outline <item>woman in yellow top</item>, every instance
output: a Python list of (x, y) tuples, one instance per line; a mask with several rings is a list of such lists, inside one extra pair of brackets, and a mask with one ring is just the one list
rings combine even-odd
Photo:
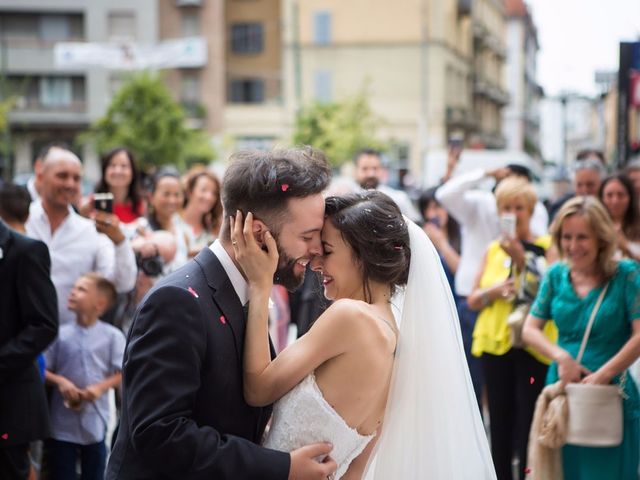
[(536, 400), (544, 384), (548, 363), (532, 352), (513, 346), (507, 319), (517, 305), (530, 305), (536, 295), (539, 280), (546, 266), (545, 255), (550, 243), (549, 235), (538, 238), (534, 237), (529, 228), (530, 220), (537, 198), (534, 188), (529, 182), (516, 178), (507, 178), (498, 185), (495, 194), (502, 232), (501, 236), (490, 244), (486, 252), (472, 292), (468, 299), (469, 308), (480, 312), (473, 332), (472, 354), (481, 358), (485, 379), (490, 419), (491, 449), (498, 480), (512, 480), (512, 458), (519, 458), (519, 479), (524, 479), (526, 466), (528, 435)]

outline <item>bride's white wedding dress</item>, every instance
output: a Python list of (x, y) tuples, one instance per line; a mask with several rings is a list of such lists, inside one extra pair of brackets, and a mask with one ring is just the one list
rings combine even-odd
[(350, 427), (325, 399), (316, 382), (313, 372), (275, 403), (271, 427), (263, 445), (268, 448), (288, 452), (312, 443), (321, 442), (331, 442), (334, 446), (330, 456), (336, 461), (338, 467), (333, 479), (337, 480), (341, 478), (347, 470), (350, 464), (364, 449), (374, 435), (360, 435), (356, 429)]
[[(407, 286), (391, 303), (402, 308), (396, 318), (399, 328), (399, 334), (389, 394), (381, 433), (370, 459), (364, 477), (368, 480), (388, 480), (396, 477), (405, 480), (495, 480), (496, 476), (466, 361), (455, 304), (437, 252), (423, 230), (406, 218), (409, 226), (411, 262)], [(330, 441), (334, 447), (330, 455), (338, 464), (337, 479), (344, 475), (351, 461), (360, 454), (372, 437), (361, 435), (349, 426), (326, 401), (311, 374), (275, 404), (273, 422), (264, 446), (283, 451), (291, 451), (299, 447), (321, 441)]]

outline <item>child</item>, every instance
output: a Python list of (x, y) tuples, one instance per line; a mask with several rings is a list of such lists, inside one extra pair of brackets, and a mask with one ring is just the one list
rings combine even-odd
[(112, 283), (95, 273), (87, 273), (77, 280), (69, 296), (68, 307), (76, 316), (76, 322), (60, 327), (59, 336), (46, 352), (46, 382), (55, 387), (51, 402), (51, 438), (47, 444), (51, 480), (76, 479), (76, 454), (80, 452), (82, 480), (104, 479), (106, 455), (105, 438), (109, 412), (108, 398), (105, 394), (111, 388), (117, 387), (121, 381), (121, 369), (125, 340), (122, 331), (98, 319), (116, 300), (116, 290)]

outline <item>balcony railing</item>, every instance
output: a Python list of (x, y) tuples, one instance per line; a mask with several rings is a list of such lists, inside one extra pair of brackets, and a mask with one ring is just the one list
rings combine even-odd
[(19, 97), (13, 110), (19, 112), (31, 112), (35, 113), (40, 112), (62, 112), (85, 113), (87, 110), (87, 104), (86, 100), (74, 100), (69, 103), (65, 103), (53, 104), (49, 102), (44, 102), (39, 98), (35, 98)]

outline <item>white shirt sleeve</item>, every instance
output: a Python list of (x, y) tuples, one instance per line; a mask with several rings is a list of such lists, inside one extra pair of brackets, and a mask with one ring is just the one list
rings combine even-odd
[(481, 169), (476, 169), (467, 173), (454, 177), (444, 184), (439, 187), (436, 191), (436, 199), (457, 221), (463, 225), (473, 222), (477, 217), (477, 202), (473, 195), (471, 190), (478, 186), (486, 177), (485, 170)]
[(134, 289), (137, 275), (137, 266), (134, 252), (128, 239), (126, 239), (118, 245), (114, 245), (115, 255), (115, 285), (118, 293), (125, 293)]
[(534, 207), (534, 211), (532, 217), (530, 221), (530, 228), (532, 233), (537, 237), (545, 235), (548, 233), (548, 225), (549, 219), (547, 210), (539, 200)]
[(95, 240), (98, 244), (94, 259), (95, 271), (102, 276), (115, 283), (116, 279), (115, 268), (115, 251), (113, 243), (105, 234), (95, 232), (97, 233)]

